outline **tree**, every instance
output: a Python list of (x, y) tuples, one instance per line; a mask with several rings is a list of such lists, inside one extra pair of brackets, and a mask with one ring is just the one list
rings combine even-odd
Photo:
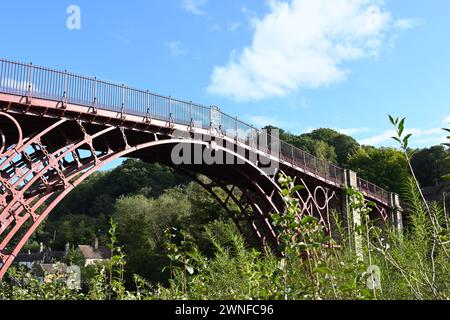
[(346, 167), (348, 158), (359, 146), (359, 145), (355, 139), (349, 136), (342, 134), (334, 130), (326, 128), (321, 128), (315, 130), (310, 133), (306, 133), (301, 135), (296, 135), (288, 133), (280, 129), (280, 139), (317, 157)]
[(326, 142), (322, 140), (317, 140), (313, 138), (308, 134), (304, 134), (299, 136), (288, 133), (282, 132), (280, 135), (280, 139), (294, 146), (315, 156), (324, 160), (332, 162), (336, 162), (337, 158), (335, 151), (333, 146), (331, 146)]
[(312, 139), (326, 142), (329, 146), (333, 147), (336, 155), (335, 161), (340, 165), (346, 166), (348, 159), (348, 157), (358, 149), (359, 145), (355, 139), (350, 136), (342, 134), (334, 130), (327, 128), (322, 128), (314, 130), (309, 134), (306, 134), (312, 138)]
[(334, 138), (331, 144), (334, 148), (337, 156), (337, 160), (338, 164), (345, 166), (348, 164), (348, 160), (351, 155), (359, 148), (359, 145), (357, 141), (353, 138), (349, 136), (341, 134), (340, 134)]
[(115, 206), (114, 220), (117, 225), (117, 236), (120, 243), (124, 246), (124, 250), (127, 255), (127, 279), (131, 281), (131, 277), (135, 272), (155, 282), (167, 280), (167, 275), (161, 271), (168, 262), (165, 252), (164, 245), (166, 239), (164, 231), (169, 228), (173, 228), (186, 230), (188, 236), (198, 247), (207, 252), (210, 246), (203, 234), (205, 226), (212, 224), (216, 221), (229, 221), (228, 217), (220, 205), (202, 187), (195, 183), (190, 183), (189, 185), (170, 189), (156, 199), (150, 199), (142, 195), (129, 196), (118, 199)]
[(314, 130), (310, 133), (308, 135), (315, 140), (320, 140), (325, 142), (331, 145), (336, 137), (340, 135), (341, 134), (332, 129), (326, 128), (320, 128), (315, 130)]
[(354, 154), (349, 157), (348, 164), (351, 169), (358, 173), (360, 177), (368, 180), (392, 192), (401, 193), (402, 185), (409, 175), (408, 167), (405, 158), (401, 152), (393, 148), (377, 148), (368, 146), (364, 146), (356, 150)]
[(180, 218), (185, 215), (190, 211), (190, 205), (187, 200), (183, 198), (181, 190), (176, 189), (168, 191), (169, 195), (164, 195), (157, 199), (149, 199), (142, 195), (122, 197), (116, 201), (116, 210), (114, 214), (114, 219), (117, 224), (117, 235), (119, 243), (123, 244), (124, 252), (128, 255), (127, 272), (127, 280), (131, 280), (131, 275), (135, 273), (139, 274), (153, 281), (163, 281), (165, 277), (162, 270), (167, 261), (164, 257), (163, 242), (164, 244), (164, 230), (170, 227), (180, 227)]
[(313, 155), (321, 159), (323, 159), (333, 163), (336, 163), (337, 159), (337, 156), (334, 147), (331, 146), (325, 142), (318, 140), (320, 141), (315, 141), (313, 148)]
[(411, 160), (413, 168), (420, 183), (421, 187), (433, 186), (441, 182), (443, 176), (450, 173), (450, 168), (449, 161), (446, 159), (449, 155), (449, 150), (442, 146), (434, 146), (429, 148), (421, 149), (415, 152)]
[(157, 197), (164, 193), (164, 191), (179, 185), (187, 184), (190, 180), (188, 177), (166, 166), (156, 163), (147, 163), (143, 161), (133, 159), (129, 159), (113, 170), (106, 172), (101, 172), (94, 174), (72, 192), (63, 201), (55, 210), (51, 217), (55, 217), (64, 214), (85, 214), (91, 216), (97, 216), (102, 213), (106, 215), (111, 215), (114, 210), (114, 201), (121, 196), (125, 196), (139, 194), (144, 194), (148, 197)]

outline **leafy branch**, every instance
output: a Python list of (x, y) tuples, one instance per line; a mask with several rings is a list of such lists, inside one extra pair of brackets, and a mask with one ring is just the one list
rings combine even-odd
[(408, 152), (408, 146), (410, 137), (411, 138), (412, 134), (403, 135), (405, 127), (405, 122), (406, 118), (399, 119), (398, 117), (394, 119), (390, 114), (389, 116), (389, 120), (396, 130), (397, 136), (392, 137), (395, 141), (399, 142), (406, 159), (412, 176), (416, 185), (418, 191), (424, 204), (430, 218), (433, 228), (433, 243), (431, 252), (430, 256), (432, 265), (433, 275), (433, 282), (434, 284), (436, 271), (435, 264), (435, 253), (437, 240), (437, 233), (439, 229), (439, 223), (435, 219), (422, 191), (418, 180), (415, 174), (414, 170), (412, 166), (411, 157)]

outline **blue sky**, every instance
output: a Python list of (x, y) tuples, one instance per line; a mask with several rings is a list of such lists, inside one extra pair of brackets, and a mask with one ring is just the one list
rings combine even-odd
[[(257, 126), (273, 124), (298, 134), (320, 127), (330, 127), (353, 136), (362, 143), (379, 146), (392, 144), (388, 113), (407, 117), (407, 126), (413, 134), (412, 145), (423, 147), (443, 142), (445, 134), (441, 129), (450, 119), (450, 0), (293, 0), (289, 1), (235, 0), (164, 0), (102, 1), (23, 1), (3, 1), (0, 11), (0, 56), (94, 76), (209, 105), (219, 105), (222, 110)], [(81, 29), (68, 30), (66, 23), (69, 16), (66, 9), (71, 5), (78, 5), (81, 13)]]

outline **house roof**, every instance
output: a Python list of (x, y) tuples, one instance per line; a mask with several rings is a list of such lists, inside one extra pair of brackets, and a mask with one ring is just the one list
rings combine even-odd
[(19, 253), (14, 261), (19, 263), (22, 262), (37, 262), (37, 261), (46, 263), (63, 260), (65, 257), (65, 252), (63, 251), (57, 251), (45, 250), (41, 252), (29, 253)]
[(93, 246), (87, 245), (79, 245), (78, 247), (85, 259), (110, 259), (111, 257), (111, 253), (109, 249), (103, 246), (99, 246), (96, 250)]

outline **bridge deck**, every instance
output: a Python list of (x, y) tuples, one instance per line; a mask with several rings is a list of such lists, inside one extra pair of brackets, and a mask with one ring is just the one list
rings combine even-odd
[[(146, 130), (149, 123), (163, 128), (170, 124), (173, 129), (186, 130), (192, 128), (199, 132), (212, 133), (259, 154), (272, 158), (281, 163), (331, 185), (340, 186), (345, 185), (343, 168), (320, 159), (273, 136), (221, 111), (215, 106), (210, 107), (157, 94), (119, 84), (103, 81), (98, 79), (23, 63), (0, 59), (0, 101), (22, 105), (24, 111), (32, 103), (46, 109), (46, 116), (62, 116), (67, 113), (74, 112), (85, 114), (96, 120), (120, 125), (127, 124), (136, 130)], [(389, 204), (390, 193), (367, 181), (358, 178), (358, 186), (368, 197), (384, 204)]]

